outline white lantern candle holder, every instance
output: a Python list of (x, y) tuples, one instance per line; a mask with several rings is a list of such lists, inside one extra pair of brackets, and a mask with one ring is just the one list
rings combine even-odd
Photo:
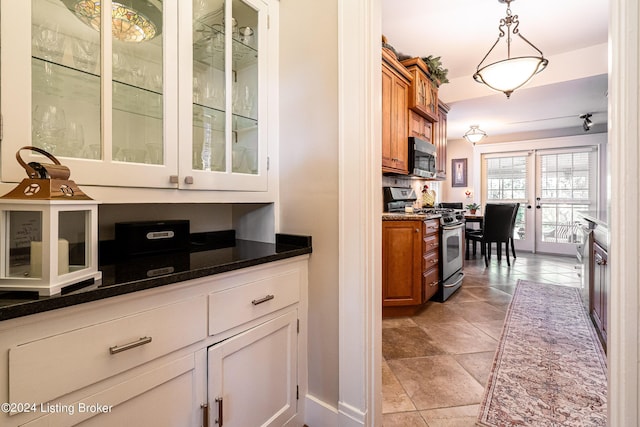
[(73, 181), (68, 180), (70, 172), (52, 155), (34, 147), (23, 147), (43, 154), (54, 161), (54, 165), (44, 165), (32, 162), (26, 165), (17, 153), (17, 157), (29, 176), (12, 191), (0, 198), (0, 226), (2, 230), (0, 241), (0, 290), (33, 291), (42, 296), (51, 296), (59, 293), (67, 286), (101, 280), (102, 275), (98, 268), (98, 234), (97, 207), (99, 203), (91, 199), (78, 188)]

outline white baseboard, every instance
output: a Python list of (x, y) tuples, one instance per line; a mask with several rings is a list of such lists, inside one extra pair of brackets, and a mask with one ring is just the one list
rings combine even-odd
[(339, 402), (339, 427), (364, 427), (366, 422), (366, 413), (361, 412), (359, 409), (344, 403), (345, 402)]
[(305, 398), (305, 424), (311, 427), (334, 427), (338, 426), (338, 412), (337, 408), (311, 395), (307, 394)]

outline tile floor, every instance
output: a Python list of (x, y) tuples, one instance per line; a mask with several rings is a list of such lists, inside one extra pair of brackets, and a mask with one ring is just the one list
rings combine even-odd
[(580, 287), (580, 280), (574, 268), (576, 261), (575, 257), (567, 257), (518, 253), (518, 258), (508, 267), (505, 258), (499, 263), (494, 255), (487, 269), (480, 255), (465, 262), (465, 278), (462, 287), (444, 303), (430, 302), (416, 316), (388, 319), (383, 319), (382, 343), (383, 359), (382, 373), (383, 389), (383, 427), (461, 427), (474, 426), (477, 414), (502, 328), (504, 318), (518, 279), (524, 279)]

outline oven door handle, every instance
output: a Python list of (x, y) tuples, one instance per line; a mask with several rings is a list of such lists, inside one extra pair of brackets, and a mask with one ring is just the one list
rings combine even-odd
[(459, 279), (455, 282), (451, 284), (445, 285), (444, 286), (445, 288), (449, 288), (457, 286), (463, 280), (465, 275), (461, 271)]
[(445, 230), (449, 231), (450, 230), (456, 230), (464, 227), (464, 223), (461, 223), (459, 224), (447, 226), (442, 226), (442, 229)]

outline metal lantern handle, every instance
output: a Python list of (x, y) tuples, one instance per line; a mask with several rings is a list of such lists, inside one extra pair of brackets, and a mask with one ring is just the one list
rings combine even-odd
[[(55, 156), (40, 148), (32, 146), (23, 146), (16, 153), (16, 158), (18, 162), (25, 170), (29, 178), (34, 179), (55, 179), (66, 180), (70, 177), (70, 172), (69, 168), (61, 164), (59, 160)], [(26, 163), (19, 154), (23, 150), (31, 150), (43, 155), (51, 160), (55, 164), (43, 164), (36, 162), (32, 162)]]

